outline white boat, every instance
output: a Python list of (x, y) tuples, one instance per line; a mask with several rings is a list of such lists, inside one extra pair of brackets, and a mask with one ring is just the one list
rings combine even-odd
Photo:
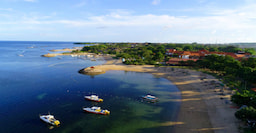
[(77, 57), (79, 55), (71, 54), (71, 57)]
[(54, 126), (59, 126), (60, 125), (60, 121), (55, 119), (54, 116), (49, 114), (50, 115), (41, 115), (39, 116), (41, 120), (45, 122)]
[(94, 106), (90, 108), (88, 107), (82, 109), (87, 112), (96, 114), (109, 115), (110, 113), (111, 112), (107, 110), (103, 110), (99, 107), (96, 107)]
[(84, 96), (85, 99), (97, 102), (103, 102), (103, 99), (100, 98), (96, 95), (93, 95), (89, 96)]
[(156, 102), (156, 101), (158, 98), (154, 96), (148, 94), (148, 95), (141, 97), (144, 99), (152, 102)]

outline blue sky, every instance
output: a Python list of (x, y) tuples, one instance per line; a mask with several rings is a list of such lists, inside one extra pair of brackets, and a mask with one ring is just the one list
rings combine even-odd
[(217, 43), (244, 42), (256, 42), (256, 0), (124, 0), (34, 0), (0, 0), (0, 40), (27, 41), (75, 41), (89, 42), (93, 41), (100, 42), (185, 42), (190, 43), (194, 42), (203, 43)]

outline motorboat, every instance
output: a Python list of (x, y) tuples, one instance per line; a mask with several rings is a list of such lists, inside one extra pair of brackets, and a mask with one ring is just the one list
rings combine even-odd
[(85, 99), (92, 101), (99, 102), (103, 102), (103, 99), (100, 98), (96, 95), (92, 95), (90, 96), (84, 96)]
[(152, 95), (148, 95), (150, 94), (147, 95), (142, 97), (144, 99), (152, 102), (156, 102), (158, 99), (158, 98)]
[(55, 119), (54, 116), (49, 114), (50, 115), (39, 115), (40, 119), (45, 122), (51, 125), (55, 126), (59, 126), (60, 125), (60, 121)]
[(101, 107), (97, 107), (93, 106), (94, 107), (85, 107), (82, 109), (86, 112), (97, 114), (108, 115), (110, 114), (110, 111), (106, 110), (102, 110)]

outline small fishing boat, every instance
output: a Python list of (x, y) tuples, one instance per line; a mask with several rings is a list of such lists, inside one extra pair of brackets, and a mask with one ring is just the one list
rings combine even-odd
[(51, 125), (55, 126), (59, 126), (60, 125), (60, 121), (55, 119), (54, 116), (49, 114), (50, 115), (39, 115), (40, 119), (45, 122)]
[(144, 99), (152, 102), (156, 102), (158, 98), (154, 96), (148, 94), (148, 95), (141, 97)]
[(106, 110), (102, 110), (100, 107), (96, 107), (94, 106), (90, 108), (88, 107), (82, 109), (86, 112), (97, 114), (108, 115), (110, 114), (110, 111)]
[(102, 99), (95, 95), (90, 95), (92, 96), (84, 96), (85, 99), (92, 101), (99, 102), (103, 102), (103, 99)]

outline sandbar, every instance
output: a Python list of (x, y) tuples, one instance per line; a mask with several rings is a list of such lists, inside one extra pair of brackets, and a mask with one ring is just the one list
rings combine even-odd
[(83, 52), (81, 53), (50, 53), (42, 55), (44, 57), (54, 57), (58, 56), (71, 55), (97, 55), (93, 53), (89, 53)]

